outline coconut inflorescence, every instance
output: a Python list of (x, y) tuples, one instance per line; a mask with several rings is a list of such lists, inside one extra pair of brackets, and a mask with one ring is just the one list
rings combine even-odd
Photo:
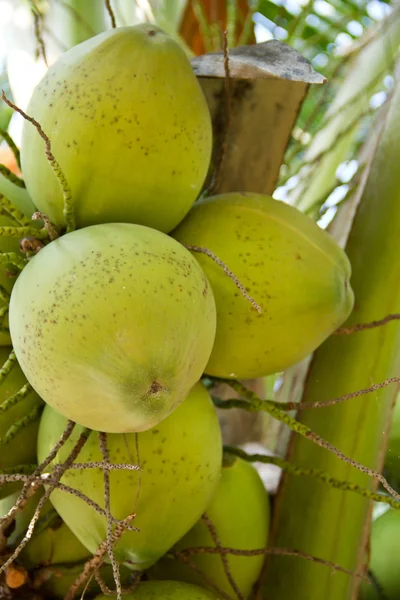
[[(4, 318), (1, 343), (13, 345), (2, 352), (0, 415), (0, 465), (6, 485), (1, 506), (0, 553), (6, 566), (11, 551), (29, 575), (25, 585), (49, 598), (72, 598), (74, 592), (92, 597), (120, 578), (131, 590), (124, 599), (201, 600), (250, 596), (262, 570), (270, 520), (268, 495), (254, 467), (223, 452), (221, 431), (209, 388), (216, 378), (258, 378), (288, 368), (315, 350), (348, 317), (353, 305), (349, 259), (330, 236), (297, 210), (262, 194), (231, 193), (197, 200), (211, 162), (211, 120), (207, 104), (186, 55), (177, 42), (153, 25), (143, 24), (102, 33), (66, 52), (48, 71), (34, 92), (27, 111), (43, 129), (39, 130), (31, 118), (24, 125), (21, 154), (23, 178), (46, 229), (37, 254), (23, 253), (13, 240), (0, 248), (21, 258), (11, 280), (3, 268)], [(219, 544), (239, 553), (222, 561)], [(41, 517), (34, 511), (39, 498), (45, 507)], [(10, 473), (22, 464), (24, 473), (14, 479)], [(202, 547), (211, 547), (210, 555), (195, 551)], [(33, 539), (24, 539), (27, 528)]]

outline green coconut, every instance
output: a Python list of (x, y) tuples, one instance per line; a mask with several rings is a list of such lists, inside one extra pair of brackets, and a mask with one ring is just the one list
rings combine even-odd
[(210, 281), (217, 307), (217, 333), (212, 353), (206, 368), (206, 374), (220, 377), (253, 378), (281, 371), (300, 361), (317, 348), (349, 315), (353, 306), (354, 297), (349, 281), (352, 270), (347, 256), (330, 235), (309, 218), (293, 207), (264, 195), (237, 192), (212, 197), (199, 201), (172, 235), (184, 245), (202, 247), (211, 251), (226, 264), (260, 307), (261, 313), (243, 295), (219, 265), (207, 255), (193, 252)]
[[(136, 570), (142, 570), (153, 564), (192, 527), (209, 504), (218, 482), (221, 469), (221, 434), (215, 409), (206, 388), (200, 382), (193, 389), (187, 398), (173, 413), (154, 428), (137, 434), (107, 434), (107, 443), (111, 462), (139, 465), (141, 470), (111, 470), (110, 475), (110, 492), (111, 512), (117, 519), (123, 519), (133, 512), (137, 515), (132, 523), (139, 531), (125, 531), (115, 548), (115, 554), (118, 560)], [(60, 516), (81, 542), (93, 553), (106, 538), (107, 520), (81, 499), (57, 488), (52, 493), (50, 499)], [(61, 481), (86, 495), (104, 508), (104, 483), (102, 470), (90, 468), (68, 470), (63, 476)], [(38, 441), (38, 460), (42, 461), (49, 453), (65, 428), (67, 420), (47, 405), (41, 420)], [(77, 459), (81, 463), (102, 461), (98, 432), (92, 432)], [(77, 427), (57, 455), (57, 463), (66, 460), (83, 428)]]
[[(220, 480), (212, 500), (206, 510), (206, 516), (214, 528), (223, 547), (246, 551), (259, 550), (267, 547), (270, 513), (268, 496), (260, 477), (252, 465), (238, 458), (226, 454)], [(243, 556), (227, 555), (228, 570), (243, 598), (248, 598), (261, 572), (264, 561), (264, 554), (253, 556)], [(229, 596), (236, 595), (220, 555), (203, 553), (189, 555), (191, 563), (215, 585)], [(206, 585), (202, 575), (171, 553), (159, 561), (151, 571), (150, 576), (159, 579), (170, 579)], [(202, 518), (194, 526), (174, 547), (173, 551), (181, 552), (189, 548), (204, 547), (217, 547), (206, 521)]]
[[(122, 27), (99, 34), (65, 52), (47, 72), (34, 91), (26, 112), (39, 122), (51, 141), (52, 150), (71, 188), (78, 227), (111, 222), (133, 222), (169, 232), (182, 220), (199, 194), (209, 166), (212, 142), (211, 120), (207, 103), (187, 57), (180, 45), (160, 29), (152, 24), (141, 24), (136, 26)], [(39, 210), (47, 214), (53, 223), (64, 226), (63, 199), (60, 186), (46, 158), (43, 141), (32, 124), (25, 121), (22, 136), (21, 161), (27, 189)]]
[(82, 229), (63, 236), (43, 248), (23, 270), (14, 287), (10, 305), (10, 327), (15, 352), (27, 379), (44, 400), (67, 418), (95, 430), (110, 432), (125, 432), (140, 431), (153, 427), (183, 401), (192, 387), (200, 378), (210, 355), (215, 335), (216, 315), (214, 299), (207, 279), (197, 262), (185, 248), (163, 233), (143, 226), (130, 224), (103, 224)]
[(398, 397), (394, 408), (388, 442), (387, 450), (385, 458), (385, 473), (398, 487), (400, 483), (400, 402)]

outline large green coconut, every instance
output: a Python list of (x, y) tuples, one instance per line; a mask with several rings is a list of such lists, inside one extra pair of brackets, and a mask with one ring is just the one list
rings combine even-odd
[(23, 270), (14, 287), (10, 305), (10, 327), (15, 352), (27, 378), (44, 400), (69, 419), (95, 430), (111, 432), (141, 431), (152, 427), (169, 414), (187, 395), (192, 386), (199, 380), (210, 355), (215, 335), (216, 319), (215, 304), (210, 286), (198, 263), (185, 248), (163, 233), (143, 226), (130, 224), (103, 224), (82, 229), (63, 236), (42, 249)]
[[(111, 462), (139, 465), (141, 471), (127, 470), (111, 470), (110, 475), (111, 514), (122, 520), (134, 511), (136, 516), (132, 524), (140, 531), (126, 531), (115, 547), (117, 560), (137, 570), (145, 569), (154, 563), (194, 525), (209, 503), (219, 480), (222, 459), (221, 434), (216, 413), (210, 397), (203, 385), (199, 383), (193, 388), (188, 397), (173, 413), (154, 428), (137, 434), (107, 434), (107, 444)], [(107, 520), (81, 499), (56, 488), (49, 497), (57, 511), (76, 536), (93, 554), (106, 537)], [(99, 469), (69, 469), (62, 478), (61, 482), (85, 494), (104, 508), (104, 487), (103, 472)], [(38, 440), (38, 460), (42, 461), (49, 453), (59, 438), (68, 421), (47, 405), (42, 417)], [(90, 463), (102, 460), (98, 432), (92, 432), (76, 460), (81, 463)], [(83, 428), (78, 426), (57, 455), (56, 461), (61, 462), (67, 458)]]
[[(34, 91), (26, 112), (39, 122), (51, 141), (52, 150), (71, 188), (78, 227), (107, 222), (129, 222), (142, 224), (167, 232), (173, 229), (185, 216), (199, 193), (209, 166), (212, 140), (211, 119), (206, 101), (185, 53), (178, 43), (154, 25), (142, 24), (136, 26), (122, 27), (102, 33), (70, 49), (50, 68)], [(21, 155), (23, 173), (27, 188), (39, 210), (47, 214), (54, 224), (65, 225), (61, 188), (46, 158), (43, 141), (32, 124), (24, 122)]]
[[(269, 523), (269, 500), (261, 478), (252, 465), (238, 458), (226, 455), (224, 461), (221, 478), (212, 500), (207, 508), (205, 517), (209, 520), (209, 524), (202, 518), (195, 525), (174, 547), (173, 551), (180, 552), (189, 548), (206, 547), (217, 548), (209, 527), (214, 528), (223, 547), (246, 551), (261, 550), (267, 546)], [(180, 559), (168, 555), (159, 561), (151, 571), (151, 576), (160, 579), (170, 579), (206, 585), (201, 573), (227, 595), (236, 597), (236, 593), (229, 578), (229, 573), (243, 597), (248, 598), (260, 574), (264, 561), (263, 553), (253, 556), (226, 555), (229, 572), (226, 571), (220, 554), (199, 553), (188, 556), (191, 562), (199, 571), (194, 570)]]
[(217, 307), (217, 330), (215, 343), (206, 370), (207, 374), (220, 377), (253, 378), (281, 371), (301, 360), (318, 347), (348, 316), (352, 310), (354, 298), (349, 282), (351, 269), (347, 256), (330, 235), (297, 209), (265, 195), (245, 193), (232, 193), (207, 198), (196, 204), (182, 223), (173, 233), (173, 237), (185, 245), (202, 247), (211, 251), (226, 264), (261, 308), (261, 315), (238, 289), (234, 282), (212, 258), (198, 252), (193, 252), (211, 283)]

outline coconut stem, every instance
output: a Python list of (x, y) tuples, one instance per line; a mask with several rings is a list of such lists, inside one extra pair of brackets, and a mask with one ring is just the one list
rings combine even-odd
[(8, 374), (9, 374), (16, 363), (16, 356), (14, 350), (12, 350), (9, 355), (7, 359), (3, 365), (0, 370), (0, 384), (4, 381)]
[(217, 598), (223, 598), (226, 600), (232, 600), (231, 596), (227, 594), (216, 585), (211, 578), (208, 577), (206, 573), (190, 560), (190, 558), (183, 552), (176, 551), (170, 554), (183, 562), (192, 570), (200, 576), (204, 582), (218, 594)]
[[(110, 589), (103, 580), (100, 573), (99, 569), (94, 569), (94, 576), (103, 594), (109, 596), (115, 596), (115, 590)], [(134, 592), (138, 585), (142, 577), (142, 573), (138, 573), (137, 575), (134, 575), (134, 580), (132, 584), (128, 586), (122, 587), (121, 586), (122, 594), (130, 594)]]
[(51, 241), (53, 241), (59, 237), (59, 232), (58, 232), (56, 227), (52, 224), (48, 216), (41, 212), (37, 211), (32, 216), (32, 220), (42, 220), (44, 224), (44, 229), (46, 230)]
[(104, 496), (105, 506), (107, 517), (107, 530), (106, 537), (107, 551), (112, 567), (116, 590), (117, 600), (121, 600), (122, 595), (120, 575), (118, 562), (116, 561), (113, 549), (112, 538), (113, 527), (110, 500), (110, 487), (109, 470), (110, 460), (107, 442), (107, 435), (104, 431), (98, 433), (101, 452), (103, 457)]
[[(0, 317), (2, 319), (1, 324), (3, 324), (3, 322), (5, 315), (4, 310), (8, 311), (9, 307), (10, 298), (10, 294), (8, 292), (4, 287), (0, 285), (0, 300), (1, 300), (7, 305), (3, 307), (2, 306), (1, 312), (2, 310)], [(1, 380), (0, 378), (0, 382), (1, 384)]]
[[(91, 576), (92, 572), (99, 568), (103, 562), (103, 558), (107, 551), (107, 540), (105, 540), (99, 547), (94, 556), (85, 563), (82, 573), (77, 578), (65, 597), (64, 600), (73, 600), (80, 587), (86, 583)], [(115, 544), (127, 528), (130, 522), (137, 516), (133, 513), (125, 519), (117, 524), (112, 534), (112, 543)]]
[(307, 402), (301, 402), (297, 403), (293, 402), (287, 402), (277, 403), (277, 405), (282, 407), (283, 410), (305, 410), (317, 408), (323, 408), (332, 406), (350, 399), (356, 398), (370, 393), (386, 387), (391, 384), (400, 384), (400, 377), (391, 377), (380, 383), (374, 384), (368, 387), (325, 401)]
[(117, 27), (116, 23), (116, 19), (112, 8), (111, 5), (110, 0), (105, 0), (105, 6), (108, 13), (110, 17), (111, 23), (113, 29)]
[[(286, 411), (307, 410), (319, 408), (325, 408), (333, 406), (342, 402), (362, 396), (386, 387), (392, 384), (400, 384), (400, 377), (391, 377), (382, 382), (370, 386), (366, 388), (361, 389), (325, 401), (305, 402), (283, 402), (268, 400), (263, 400), (263, 402), (268, 403), (269, 406), (275, 407), (280, 410)], [(213, 396), (213, 401), (218, 408), (226, 409), (240, 407), (237, 403), (236, 399), (221, 400)]]
[[(69, 494), (75, 496), (83, 501), (94, 510), (99, 513), (102, 517), (107, 518), (106, 512), (103, 508), (90, 498), (81, 492), (71, 487), (61, 483), (57, 481), (56, 485), (57, 489), (64, 492)], [(42, 482), (47, 484), (48, 482), (52, 483), (53, 481), (50, 475), (48, 478), (46, 473), (40, 477), (42, 477)], [(137, 532), (139, 531), (136, 527), (128, 525), (124, 525), (124, 529), (131, 531)], [(120, 525), (122, 521), (114, 517), (111, 517), (113, 523), (116, 527)]]
[[(28, 526), (26, 533), (12, 554), (0, 567), (0, 574), (4, 572), (18, 557), (31, 538), (35, 527), (40, 516), (41, 511), (49, 498), (52, 492), (57, 486), (62, 476), (78, 455), (85, 443), (90, 433), (90, 431), (86, 429), (80, 435), (70, 454), (64, 463), (55, 465), (52, 474), (52, 479), (46, 487), (45, 491), (38, 503), (33, 516)], [(15, 504), (7, 515), (0, 520), (1, 524), (15, 508)], [(40, 483), (36, 483), (29, 486), (37, 488)]]
[(9, 237), (14, 237), (21, 238), (31, 236), (41, 240), (48, 237), (48, 233), (45, 228), (41, 229), (37, 229), (31, 226), (30, 227), (26, 226), (18, 227), (20, 226), (0, 226), (0, 236)]
[[(0, 533), (13, 519), (15, 514), (21, 510), (26, 505), (27, 497), (33, 493), (42, 484), (36, 480), (37, 478), (56, 456), (58, 451), (64, 444), (70, 436), (75, 426), (75, 422), (68, 421), (67, 425), (59, 440), (46, 458), (34, 471), (25, 482), (23, 487), (14, 505), (6, 515), (0, 518)], [(18, 477), (18, 475), (2, 475), (0, 478), (0, 485), (9, 481), (10, 481), (9, 477)], [(12, 352), (10, 355), (14, 354), (14, 361), (16, 355)]]
[[(78, 470), (85, 469), (103, 469), (104, 465), (103, 461), (99, 462), (75, 463), (69, 468), (72, 469)], [(116, 470), (133, 470), (137, 471), (140, 470), (140, 466), (126, 463), (111, 463), (107, 466), (109, 471)]]
[[(57, 489), (64, 492), (77, 497), (83, 501), (94, 510), (99, 513), (102, 517), (106, 518), (106, 511), (94, 501), (84, 494), (73, 488), (52, 479), (51, 475), (47, 473), (39, 475), (33, 479), (32, 477), (32, 465), (28, 465), (29, 474), (24, 474), (24, 466), (19, 468), (17, 473), (17, 467), (10, 469), (5, 469), (0, 472), (0, 486), (9, 483), (14, 483), (21, 482), (25, 484), (28, 483), (36, 489), (41, 486), (46, 486), (55, 482)], [(138, 532), (139, 530), (132, 526), (126, 525), (124, 529), (131, 531)], [(112, 517), (113, 524), (120, 525), (121, 521), (114, 517)], [(18, 505), (17, 511), (16, 512), (13, 506), (13, 515), (20, 510), (25, 504)], [(1, 523), (0, 531), (5, 528), (4, 523)], [(37, 468), (35, 464), (33, 468)]]
[[(224, 571), (229, 583), (239, 600), (245, 600), (232, 574), (226, 554), (222, 552), (219, 552), (223, 565)], [(207, 527), (215, 545), (218, 551), (222, 549), (222, 544), (219, 538), (218, 533), (215, 526), (207, 514), (203, 514), (202, 517), (203, 522), (205, 523)]]
[(274, 456), (266, 456), (262, 454), (248, 454), (242, 449), (230, 446), (224, 446), (224, 452), (227, 452), (249, 462), (259, 462), (265, 464), (270, 464), (278, 467), (285, 471), (297, 476), (313, 477), (319, 480), (333, 488), (355, 493), (372, 501), (384, 503), (390, 506), (394, 509), (400, 510), (400, 503), (388, 495), (372, 491), (347, 481), (335, 478), (325, 471), (313, 468), (308, 468), (298, 467), (280, 457)]
[[(6, 412), (25, 398), (26, 398), (28, 394), (32, 391), (32, 386), (27, 382), (19, 391), (10, 396), (5, 400), (4, 400), (0, 406), (0, 414)], [(1, 442), (1, 437), (0, 440)]]
[(0, 253), (0, 264), (11, 264), (17, 268), (22, 271), (24, 267), (25, 267), (27, 263), (27, 259), (22, 257), (16, 253), (14, 252), (10, 252), (8, 253)]
[(26, 187), (24, 181), (17, 176), (4, 165), (0, 163), (0, 173), (13, 184), (19, 187), (24, 188)]
[(369, 577), (361, 573), (354, 572), (344, 568), (330, 561), (307, 554), (307, 553), (292, 549), (275, 547), (269, 548), (262, 548), (251, 550), (243, 550), (234, 548), (209, 546), (199, 547), (187, 548), (181, 551), (177, 551), (170, 553), (175, 557), (181, 559), (190, 556), (200, 554), (209, 554), (225, 556), (229, 555), (236, 556), (243, 556), (247, 557), (265, 555), (273, 555), (296, 556), (309, 561), (326, 566), (335, 571), (344, 573), (361, 579), (371, 584)]
[(400, 320), (400, 314), (395, 313), (388, 315), (382, 319), (374, 321), (367, 323), (362, 323), (349, 327), (345, 327), (337, 329), (334, 333), (334, 335), (347, 335), (363, 331), (367, 329), (371, 329), (385, 325), (395, 320)]
[(2, 194), (0, 194), (0, 204), (2, 208), (6, 211), (13, 220), (22, 226), (31, 226), (31, 221), (19, 210)]
[(228, 385), (239, 394), (247, 400), (240, 405), (242, 409), (253, 412), (259, 410), (266, 412), (279, 421), (287, 425), (290, 429), (319, 446), (329, 451), (342, 461), (350, 465), (365, 474), (379, 481), (392, 497), (400, 502), (400, 494), (393, 489), (382, 474), (365, 466), (349, 457), (337, 448), (312, 431), (309, 427), (297, 421), (292, 417), (278, 408), (272, 403), (261, 399), (252, 391), (247, 388), (241, 383), (235, 380), (220, 380)]
[(184, 247), (191, 251), (204, 254), (213, 260), (216, 264), (222, 268), (225, 273), (233, 282), (240, 291), (245, 299), (249, 301), (250, 303), (257, 311), (260, 315), (262, 313), (262, 309), (258, 304), (247, 292), (244, 286), (234, 274), (223, 261), (210, 250), (206, 248), (198, 246), (192, 245), (184, 245)]
[(9, 429), (4, 437), (0, 439), (0, 444), (7, 444), (11, 442), (17, 435), (17, 434), (31, 423), (37, 420), (41, 414), (42, 408), (40, 405), (35, 407), (26, 415), (20, 419), (15, 422)]

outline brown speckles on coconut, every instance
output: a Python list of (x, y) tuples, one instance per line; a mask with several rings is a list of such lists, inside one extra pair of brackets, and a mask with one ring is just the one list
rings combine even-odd
[[(66, 53), (51, 67), (34, 93), (28, 110), (50, 134), (53, 149), (71, 187), (75, 203), (78, 227), (100, 222), (132, 222), (144, 224), (168, 232), (181, 221), (197, 197), (207, 172), (211, 154), (211, 121), (207, 104), (187, 57), (176, 42), (155, 28), (155, 36), (148, 36), (148, 24), (135, 27), (119, 28), (97, 36)], [(23, 138), (22, 163), (28, 190), (38, 207), (57, 224), (64, 224), (62, 194), (42, 149), (42, 141), (30, 124), (25, 124)], [(117, 158), (110, 175), (108, 152), (103, 153), (104, 143)], [(76, 169), (75, 152), (79, 147), (80, 162)], [(71, 135), (78, 144), (73, 146)], [(129, 53), (130, 61), (123, 60)]]
[[(93, 429), (108, 431), (139, 431), (154, 425), (172, 411), (202, 374), (212, 348), (215, 332), (215, 306), (212, 294), (204, 292), (207, 283), (203, 272), (189, 252), (168, 236), (145, 227), (132, 225), (112, 224), (89, 227), (63, 236), (42, 250), (26, 267), (17, 281), (18, 288), (10, 308), (10, 325), (15, 336), (17, 357), (20, 350), (18, 340), (21, 326), (28, 343), (42, 341), (43, 346), (24, 367), (31, 372), (35, 387), (41, 394), (43, 382), (40, 373), (47, 372), (60, 383), (57, 393), (49, 395), (43, 390), (46, 401), (72, 419)], [(23, 291), (33, 281), (40, 284), (36, 297), (32, 298)], [(152, 406), (152, 412), (143, 410), (147, 398)], [(27, 322), (31, 323), (38, 336), (23, 326)], [(65, 365), (65, 348), (68, 348), (68, 365)], [(21, 308), (25, 315), (23, 324), (20, 318)], [(146, 249), (151, 245), (153, 249), (151, 253)], [(129, 379), (130, 385), (122, 384)]]

